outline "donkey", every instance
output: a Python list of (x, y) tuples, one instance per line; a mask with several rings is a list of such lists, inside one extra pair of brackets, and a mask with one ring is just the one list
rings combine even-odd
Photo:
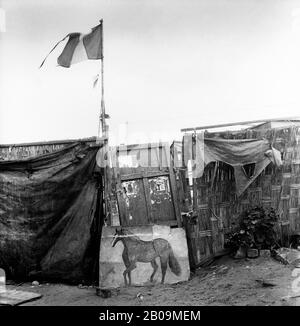
[(181, 267), (173, 252), (172, 248), (168, 241), (162, 238), (158, 238), (151, 241), (144, 241), (139, 238), (128, 231), (123, 229), (117, 230), (117, 228), (112, 243), (112, 248), (120, 241), (124, 244), (124, 249), (122, 255), (123, 261), (126, 267), (126, 268), (123, 274), (125, 286), (131, 285), (131, 271), (137, 267), (136, 262), (151, 263), (153, 268), (153, 272), (150, 277), (151, 283), (158, 268), (158, 266), (155, 260), (158, 256), (160, 258), (162, 274), (161, 284), (165, 283), (164, 282), (168, 263), (172, 273), (178, 276), (181, 274)]

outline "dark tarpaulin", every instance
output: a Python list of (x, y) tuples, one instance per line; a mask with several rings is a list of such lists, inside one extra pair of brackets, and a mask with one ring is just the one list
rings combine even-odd
[(98, 259), (99, 214), (95, 214), (97, 209), (99, 181), (95, 176), (96, 156), (98, 149), (85, 143), (74, 143), (66, 148), (47, 154), (24, 160), (6, 161), (0, 161), (0, 267), (4, 268), (11, 278), (25, 278), (29, 276), (38, 276), (43, 279), (52, 279), (63, 280), (72, 282), (90, 279)]

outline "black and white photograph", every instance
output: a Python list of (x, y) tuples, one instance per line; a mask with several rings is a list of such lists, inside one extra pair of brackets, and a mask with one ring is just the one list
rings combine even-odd
[[(0, 0), (0, 306), (58, 306), (95, 307), (98, 320), (135, 325), (137, 321), (199, 321), (206, 307), (300, 306), (300, 0)], [(134, 314), (135, 309), (142, 309), (143, 314)]]

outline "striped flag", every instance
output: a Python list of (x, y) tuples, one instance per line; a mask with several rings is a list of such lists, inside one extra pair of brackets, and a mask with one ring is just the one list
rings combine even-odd
[(68, 68), (73, 64), (86, 60), (97, 60), (103, 58), (103, 32), (102, 19), (98, 25), (92, 28), (91, 32), (87, 34), (77, 33), (70, 33), (57, 43), (48, 54), (39, 67), (41, 68), (49, 55), (60, 43), (67, 39), (68, 40), (62, 52), (57, 59), (58, 65), (63, 67)]

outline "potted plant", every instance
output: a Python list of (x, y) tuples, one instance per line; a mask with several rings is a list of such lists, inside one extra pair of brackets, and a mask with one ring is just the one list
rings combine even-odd
[(249, 210), (246, 210), (242, 215), (237, 230), (229, 234), (226, 242), (226, 246), (230, 248), (235, 255), (235, 258), (241, 258), (245, 257), (248, 250), (251, 249), (255, 249), (259, 250), (264, 249), (272, 249), (277, 246), (277, 236), (275, 228), (276, 224), (278, 220), (278, 215), (273, 208), (265, 208), (261, 206), (257, 206)]

